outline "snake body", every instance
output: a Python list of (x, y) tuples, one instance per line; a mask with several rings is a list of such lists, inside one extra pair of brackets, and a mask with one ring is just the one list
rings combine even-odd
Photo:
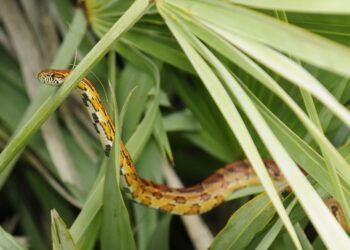
[[(260, 182), (252, 167), (248, 161), (242, 160), (229, 164), (219, 169), (201, 182), (191, 187), (181, 188), (171, 188), (165, 185), (158, 184), (140, 177), (128, 151), (122, 141), (120, 144), (120, 169), (123, 185), (126, 191), (135, 202), (167, 212), (180, 215), (197, 214), (203, 213), (208, 211), (219, 205), (234, 191), (247, 186), (259, 185)], [(79, 83), (77, 87), (101, 142), (105, 153), (108, 157), (115, 137), (115, 127), (102, 102), (100, 97), (93, 84), (89, 79), (83, 78)], [(55, 86), (61, 85), (69, 74), (71, 70), (55, 70), (49, 69), (41, 71), (38, 75), (38, 78), (42, 83)], [(283, 176), (274, 161), (270, 160), (264, 160), (264, 163), (269, 173), (274, 180), (282, 180)], [(332, 201), (329, 206), (333, 213), (341, 223), (345, 229), (349, 229), (346, 225), (343, 212), (336, 201)]]

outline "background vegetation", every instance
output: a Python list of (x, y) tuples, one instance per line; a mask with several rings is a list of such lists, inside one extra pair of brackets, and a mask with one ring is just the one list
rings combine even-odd
[[(0, 167), (0, 249), (46, 249), (52, 245), (54, 249), (203, 249), (302, 249), (344, 249), (350, 244), (347, 236), (321, 200), (333, 195), (342, 204), (346, 217), (350, 220), (350, 169), (347, 161), (350, 157), (349, 131), (350, 117), (347, 106), (350, 99), (349, 73), (350, 65), (350, 2), (346, 0), (257, 1), (253, 0), (192, 0), (89, 0), (78, 2), (67, 0), (30, 0), (22, 1), (0, 0)], [(109, 158), (105, 157), (79, 98), (71, 93), (80, 79), (87, 75), (94, 81), (111, 113), (119, 113), (118, 128), (137, 165), (141, 176), (171, 185), (180, 185), (178, 175), (185, 185), (196, 183), (222, 165), (247, 157), (262, 181), (264, 187), (248, 187), (232, 194), (230, 201), (204, 216), (179, 217), (166, 214), (131, 203), (118, 188), (118, 150)], [(39, 85), (35, 75), (43, 68), (75, 68), (64, 84), (59, 89)], [(280, 197), (278, 189), (269, 178), (261, 159), (273, 158), (279, 165), (294, 193)], [(297, 166), (302, 166), (308, 177), (304, 176)]]

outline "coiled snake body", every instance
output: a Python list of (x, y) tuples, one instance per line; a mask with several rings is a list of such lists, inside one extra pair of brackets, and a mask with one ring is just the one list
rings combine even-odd
[[(207, 212), (222, 203), (229, 194), (240, 188), (252, 185), (259, 185), (260, 182), (249, 162), (245, 160), (236, 161), (221, 168), (198, 184), (191, 187), (183, 188), (171, 188), (165, 185), (157, 184), (151, 181), (143, 179), (138, 175), (134, 164), (127, 149), (121, 141), (120, 146), (120, 168), (122, 180), (127, 191), (133, 200), (146, 206), (158, 209), (167, 212), (180, 215), (197, 214)], [(84, 77), (79, 83), (77, 87), (81, 94), (83, 102), (87, 109), (92, 122), (98, 134), (106, 155), (109, 155), (115, 136), (115, 127), (103, 104), (99, 95), (91, 81)], [(55, 86), (60, 86), (71, 71), (69, 70), (55, 70), (49, 69), (41, 71), (38, 75), (38, 78), (42, 83)], [(344, 228), (349, 230), (342, 210), (337, 202), (332, 198), (327, 204)], [(271, 176), (275, 180), (280, 180), (284, 178), (273, 160), (264, 160), (265, 165)]]

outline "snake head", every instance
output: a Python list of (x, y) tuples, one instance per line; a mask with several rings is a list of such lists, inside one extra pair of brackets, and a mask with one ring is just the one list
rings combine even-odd
[(64, 71), (58, 70), (45, 69), (38, 73), (37, 77), (40, 82), (49, 85), (53, 86), (57, 86), (62, 85), (67, 75)]

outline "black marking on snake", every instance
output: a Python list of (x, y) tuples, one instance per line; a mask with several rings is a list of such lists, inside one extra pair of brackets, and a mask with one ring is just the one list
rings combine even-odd
[(89, 104), (88, 104), (90, 101), (87, 94), (86, 93), (82, 93), (82, 100), (85, 106), (88, 107), (89, 107)]
[(98, 128), (96, 123), (93, 123), (95, 129), (98, 134), (100, 134), (100, 132)]
[(108, 156), (109, 156), (111, 149), (111, 145), (105, 145), (105, 150), (104, 151), (107, 157)]
[(123, 187), (122, 190), (126, 193), (130, 195), (131, 193), (129, 189), (125, 187)]
[(99, 123), (100, 122), (98, 117), (96, 113), (91, 113), (91, 115), (93, 119), (94, 123)]

